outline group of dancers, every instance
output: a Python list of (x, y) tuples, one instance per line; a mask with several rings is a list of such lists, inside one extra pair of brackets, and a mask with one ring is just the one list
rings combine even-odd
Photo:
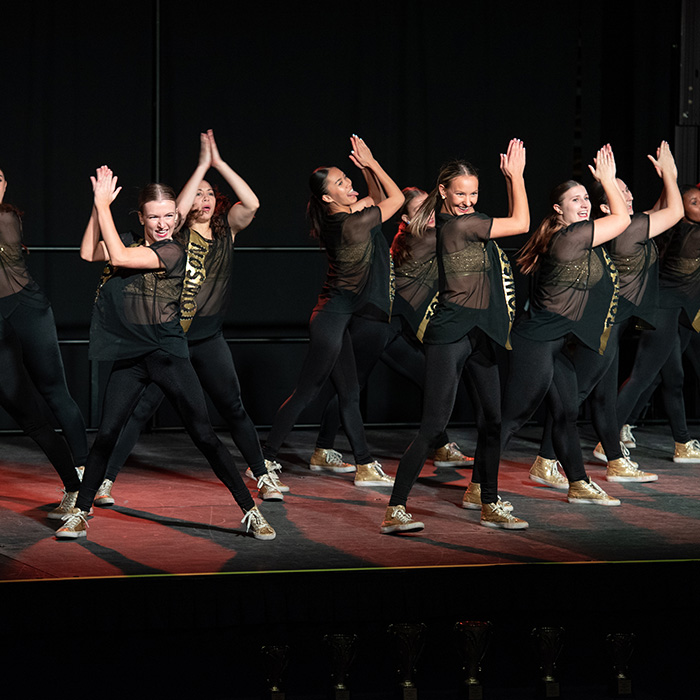
[[(340, 167), (317, 168), (310, 177), (309, 222), (328, 258), (328, 273), (309, 323), (309, 346), (296, 388), (278, 410), (263, 447), (243, 405), (238, 377), (221, 329), (229, 300), (235, 236), (251, 223), (259, 206), (257, 195), (220, 155), (212, 130), (201, 134), (198, 165), (179, 194), (159, 183), (142, 189), (137, 210), (143, 236), (118, 233), (109, 207), (121, 190), (111, 169), (102, 165), (91, 179), (95, 201), (81, 244), (81, 258), (104, 264), (90, 326), (90, 359), (112, 362), (98, 433), (88, 453), (84, 421), (67, 388), (50, 304), (27, 271), (19, 210), (3, 202), (7, 183), (0, 171), (0, 304), (0, 403), (44, 452), (63, 482), (63, 498), (47, 517), (61, 521), (57, 539), (84, 538), (93, 506), (114, 505), (113, 485), (140, 432), (166, 396), (177, 410), (188, 433), (243, 512), (243, 523), (256, 539), (271, 540), (277, 535), (256, 505), (232, 457), (210, 425), (204, 390), (226, 423), (262, 501), (282, 501), (290, 488), (281, 481), (277, 454), (305, 407), (321, 393), (328, 401), (309, 469), (354, 475), (355, 486), (384, 486), (393, 489), (379, 530), (384, 534), (420, 531), (425, 527), (405, 509), (413, 485), (431, 454), (436, 466), (472, 467), (472, 476), (461, 506), (481, 510), (481, 525), (517, 531), (529, 527), (498, 494), (499, 457), (511, 438), (545, 401), (547, 414), (541, 447), (529, 474), (534, 482), (566, 491), (570, 503), (611, 506), (621, 505), (586, 474), (576, 422), (581, 402), (591, 396), (593, 423), (600, 440), (593, 454), (607, 462), (607, 481), (648, 482), (659, 478), (631, 460), (628, 447), (635, 446), (629, 425), (660, 380), (675, 443), (675, 462), (700, 462), (700, 444), (689, 436), (683, 403), (682, 353), (700, 330), (700, 191), (697, 186), (678, 188), (675, 161), (665, 141), (649, 159), (664, 184), (659, 201), (646, 213), (634, 213), (631, 192), (617, 174), (611, 146), (600, 148), (590, 168), (594, 181), (591, 191), (572, 179), (554, 188), (551, 210), (516, 257), (521, 272), (535, 279), (526, 311), (515, 319), (515, 289), (511, 264), (495, 240), (529, 232), (530, 218), (524, 177), (526, 154), (523, 142), (514, 138), (499, 158), (508, 193), (509, 215), (497, 219), (476, 211), (480, 185), (476, 169), (467, 161), (453, 161), (442, 167), (432, 192), (396, 186), (362, 138), (352, 135), (350, 160), (361, 172), (370, 194), (362, 199)], [(387, 475), (368, 447), (360, 407), (360, 391), (379, 359), (422, 387), (423, 407), (419, 431), (399, 462), (395, 478)], [(445, 433), (461, 379), (474, 403), (478, 440), (472, 460)], [(618, 396), (618, 350), (624, 330), (644, 323), (632, 376)], [(216, 170), (235, 194), (235, 205), (204, 179), (210, 169)], [(62, 436), (50, 427), (31, 389), (32, 385), (42, 394), (62, 429)], [(509, 373), (502, 392), (495, 346), (509, 349)], [(333, 446), (341, 423), (354, 455), (351, 464)], [(399, 212), (399, 228), (390, 249), (381, 226)]]

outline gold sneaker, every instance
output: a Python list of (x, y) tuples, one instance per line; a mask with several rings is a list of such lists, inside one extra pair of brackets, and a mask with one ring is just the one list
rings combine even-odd
[(675, 443), (675, 448), (673, 461), (677, 463), (696, 463), (700, 462), (700, 442), (694, 439), (684, 443)]
[(394, 478), (387, 475), (383, 470), (379, 462), (375, 461), (368, 464), (357, 465), (357, 467), (354, 479), (354, 484), (359, 487), (376, 486), (388, 486), (393, 487), (394, 483)]
[(251, 530), (255, 539), (264, 540), (272, 540), (276, 538), (276, 533), (263, 516), (256, 506), (246, 512), (241, 521), (246, 525), (246, 532)]
[(638, 426), (626, 424), (622, 426), (620, 433), (620, 441), (627, 447), (631, 449), (636, 448), (637, 444), (632, 432), (633, 427), (634, 428)]
[[(471, 481), (463, 496), (462, 507), (467, 509), (482, 510), (481, 495), (481, 489), (480, 484), (472, 482)], [(501, 500), (499, 495), (497, 503), (507, 512), (510, 512), (514, 509), (510, 502)]]
[(559, 470), (559, 462), (555, 460), (546, 459), (538, 455), (530, 470), (529, 475), (530, 480), (560, 490), (564, 490), (569, 488), (569, 484), (568, 480)]
[(105, 478), (97, 492), (94, 501), (94, 505), (100, 507), (106, 507), (114, 505), (115, 501), (114, 497), (111, 494), (111, 490), (114, 482)]
[(633, 462), (626, 457), (608, 462), (606, 477), (607, 481), (618, 482), (638, 482), (642, 483), (656, 481), (658, 480), (658, 474), (644, 472), (639, 469), (637, 464)]
[(75, 508), (75, 504), (78, 496), (79, 491), (69, 492), (62, 490), (63, 496), (59, 505), (47, 514), (47, 518), (51, 519), (60, 520), (67, 514), (72, 514)]
[(526, 529), (530, 526), (528, 522), (514, 516), (503, 508), (499, 503), (482, 504), (481, 513), (480, 525), (487, 527), (513, 530), (520, 529)]
[(65, 524), (60, 527), (56, 533), (57, 539), (76, 539), (80, 537), (85, 537), (88, 525), (87, 520), (89, 513), (73, 507), (70, 512), (65, 514), (62, 518)]
[[(608, 460), (603, 447), (602, 448), (602, 443), (599, 442), (594, 449), (593, 452), (594, 457), (603, 462), (608, 462)], [(624, 442), (620, 441), (620, 447), (623, 458), (627, 459), (630, 463), (636, 467), (638, 467), (638, 463), (631, 460), (629, 450)]]
[[(286, 493), (290, 491), (290, 487), (282, 483), (276, 473), (282, 469), (281, 465), (275, 461), (265, 460), (265, 466), (267, 470), (267, 474), (272, 480), (277, 491), (282, 493)], [(257, 482), (260, 477), (255, 476), (250, 467), (247, 467), (245, 474), (246, 477)]]
[(413, 520), (411, 514), (406, 512), (405, 506), (401, 505), (395, 506), (388, 506), (380, 530), (381, 534), (389, 534), (395, 532), (400, 532), (419, 531), (424, 529), (424, 523)]
[(276, 486), (270, 474), (266, 473), (259, 478), (257, 482), (258, 492), (261, 499), (267, 501), (284, 501), (284, 496)]
[(589, 479), (587, 480), (581, 480), (570, 483), (568, 493), (568, 502), (572, 503), (608, 506), (619, 506), (621, 501), (610, 496), (599, 486)]
[(309, 466), (312, 471), (330, 471), (336, 473), (351, 473), (356, 471), (356, 467), (351, 464), (343, 462), (342, 458), (342, 454), (335, 450), (322, 448), (316, 448), (310, 460)]
[(472, 464), (474, 460), (470, 457), (464, 455), (455, 442), (450, 442), (437, 449), (433, 457), (433, 463), (435, 467), (464, 467)]

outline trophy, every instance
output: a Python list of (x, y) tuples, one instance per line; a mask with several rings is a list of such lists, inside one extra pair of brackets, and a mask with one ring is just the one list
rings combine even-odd
[(261, 650), (266, 662), (266, 678), (271, 700), (285, 700), (285, 694), (282, 688), (282, 677), (288, 663), (289, 646), (283, 645), (264, 645)]
[(490, 622), (471, 621), (457, 622), (454, 629), (457, 634), (457, 644), (463, 663), (462, 669), (465, 675), (465, 684), (467, 688), (467, 700), (483, 700), (483, 690), (479, 676), (481, 672), (481, 663), (488, 645), (492, 631), (492, 626)]
[(417, 661), (423, 649), (426, 626), (422, 623), (396, 623), (389, 626), (388, 631), (395, 637), (396, 649), (399, 659), (398, 674), (403, 700), (417, 700), (417, 689), (415, 681)]
[(632, 685), (628, 670), (628, 664), (633, 652), (634, 633), (629, 633), (621, 632), (609, 634), (606, 639), (608, 650), (613, 666), (612, 693), (614, 697), (626, 697), (632, 695)]
[(556, 661), (562, 649), (562, 640), (563, 628), (557, 627), (541, 627), (533, 629), (532, 634), (535, 640), (539, 661), (539, 665), (544, 693), (544, 697), (559, 697), (559, 684), (555, 677), (556, 665)]
[(331, 679), (333, 683), (334, 695), (335, 700), (349, 700), (350, 694), (347, 682), (350, 667), (354, 661), (356, 652), (357, 635), (353, 634), (331, 634), (324, 637), (324, 642), (330, 646), (332, 655), (331, 662), (332, 666), (331, 673)]

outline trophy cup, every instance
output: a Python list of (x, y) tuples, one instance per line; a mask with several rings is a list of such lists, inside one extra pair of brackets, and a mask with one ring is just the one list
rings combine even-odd
[(612, 693), (614, 697), (626, 697), (632, 695), (632, 685), (628, 670), (628, 664), (633, 652), (634, 633), (619, 632), (609, 634), (606, 639), (609, 655), (613, 664)]
[(533, 629), (532, 634), (535, 640), (539, 661), (539, 665), (544, 693), (544, 697), (559, 697), (559, 684), (555, 676), (556, 666), (556, 661), (562, 649), (562, 640), (563, 628), (557, 627), (541, 627)]
[(284, 645), (266, 645), (262, 647), (261, 651), (265, 658), (266, 666), (266, 679), (270, 695), (270, 700), (285, 700), (285, 693), (282, 688), (282, 677), (288, 663), (289, 646)]
[(388, 631), (395, 637), (397, 655), (399, 660), (398, 674), (403, 700), (417, 700), (417, 688), (415, 683), (416, 665), (424, 645), (424, 636), (426, 629), (426, 625), (422, 623), (396, 623), (389, 626)]
[(332, 666), (331, 671), (331, 679), (333, 683), (334, 695), (335, 700), (349, 700), (350, 694), (347, 682), (350, 667), (354, 661), (356, 652), (357, 635), (353, 634), (331, 634), (324, 636), (324, 642), (330, 646), (332, 655), (331, 662)]
[(479, 677), (481, 670), (481, 663), (488, 645), (492, 630), (491, 622), (471, 621), (457, 622), (454, 629), (457, 634), (457, 644), (463, 663), (462, 669), (465, 675), (464, 682), (467, 688), (467, 700), (483, 700), (483, 689)]

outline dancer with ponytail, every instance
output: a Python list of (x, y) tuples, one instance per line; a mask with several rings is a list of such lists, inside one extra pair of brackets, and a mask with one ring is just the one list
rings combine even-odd
[(419, 432), (400, 461), (393, 490), (380, 530), (383, 534), (421, 531), (425, 525), (405, 510), (409, 494), (431, 450), (435, 448), (452, 412), (459, 380), (464, 371), (480, 417), (472, 481), (464, 499), (464, 507), (470, 507), (473, 496), (481, 502), (481, 525), (495, 528), (524, 529), (529, 525), (511, 514), (512, 507), (499, 499), (497, 486), (501, 419), (500, 406), (500, 381), (493, 342), (508, 348), (514, 301), (511, 270), (508, 261), (493, 239), (527, 232), (529, 225), (529, 212), (524, 180), (525, 150), (521, 141), (514, 138), (501, 158), (501, 169), (506, 179), (512, 208), (507, 218), (492, 218), (474, 211), (478, 196), (479, 181), (476, 170), (466, 161), (455, 161), (444, 166), (438, 175), (437, 184), (412, 221), (409, 229), (414, 236), (421, 236), (429, 226), (430, 219), (436, 211), (437, 247), (439, 278), (439, 301), (424, 334), (426, 353), (423, 410)]

